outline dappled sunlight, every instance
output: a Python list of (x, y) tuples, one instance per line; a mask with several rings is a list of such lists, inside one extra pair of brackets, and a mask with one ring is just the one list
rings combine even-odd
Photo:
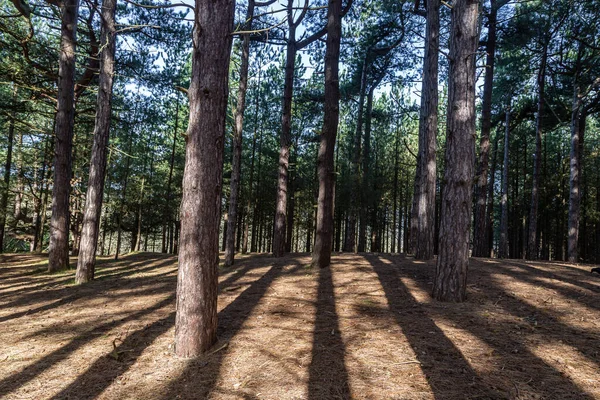
[(587, 284), (585, 272), (564, 268), (547, 271), (526, 265), (473, 260), (466, 304), (437, 303), (430, 298), (433, 263), (417, 264), (405, 256), (335, 254), (332, 266), (323, 270), (310, 267), (310, 255), (290, 255), (280, 259), (253, 254), (220, 271), (218, 311), (219, 315), (218, 341), (207, 354), (195, 360), (179, 360), (173, 353), (176, 258), (139, 254), (101, 263), (104, 278), (80, 287), (65, 281), (74, 271), (55, 277), (25, 266), (10, 271), (25, 290), (6, 294), (0, 309), (3, 326), (0, 336), (4, 358), (0, 364), (0, 396), (9, 399), (34, 398), (81, 398), (116, 399), (127, 398), (190, 399), (207, 398), (286, 399), (373, 398), (447, 399), (482, 398), (599, 398), (598, 372), (600, 357), (596, 346), (600, 314), (593, 285)]

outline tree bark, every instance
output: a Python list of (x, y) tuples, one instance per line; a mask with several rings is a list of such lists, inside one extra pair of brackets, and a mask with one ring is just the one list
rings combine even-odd
[(79, 0), (63, 0), (60, 5), (61, 13), (61, 37), (59, 61), (58, 96), (55, 133), (56, 135), (54, 165), (54, 174), (52, 200), (52, 214), (50, 224), (50, 241), (48, 271), (55, 272), (69, 267), (69, 207), (70, 183), (72, 166), (71, 162), (75, 107), (74, 98), (76, 55), (76, 34)]
[(228, 89), (228, 75), (234, 7), (235, 3), (231, 0), (195, 0), (195, 24), (193, 32), (192, 71), (191, 83), (188, 91), (190, 112), (186, 144), (186, 158), (182, 188), (181, 223), (175, 331), (175, 352), (180, 357), (188, 358), (197, 357), (210, 348), (216, 339), (217, 318), (218, 252), (224, 140)]
[[(237, 97), (237, 104), (235, 112), (235, 131), (233, 141), (233, 152), (232, 171), (230, 187), (230, 193), (228, 219), (228, 225), (225, 252), (225, 266), (230, 266), (234, 264), (236, 230), (238, 215), (241, 167), (242, 142), (243, 136), (243, 121), (246, 103), (246, 95), (248, 80), (250, 45), (250, 35), (244, 35), (242, 39), (240, 73)], [(246, 18), (247, 23), (244, 30), (251, 30), (252, 21), (254, 13), (254, 0), (249, 0)]]
[(477, 47), (477, 27), (479, 2), (475, 0), (456, 0), (453, 4), (451, 15), (450, 44), (450, 61), (448, 99), (447, 140), (445, 162), (444, 190), (442, 196), (439, 254), (437, 264), (432, 295), (436, 300), (460, 302), (466, 299), (466, 287), (469, 256), (469, 237), (472, 209), (472, 185), (474, 172), (475, 102), (475, 55)]
[(488, 192), (487, 188), (489, 160), (491, 122), (492, 98), (494, 69), (495, 61), (497, 8), (495, 1), (492, 1), (490, 13), (488, 16), (488, 35), (485, 48), (486, 50), (486, 71), (485, 76), (482, 106), (480, 148), (478, 168), (476, 178), (475, 189), (476, 201), (475, 208), (473, 242), (473, 256), (478, 257), (482, 257), (489, 256), (489, 246), (488, 242), (486, 210)]
[(531, 208), (530, 206), (528, 238), (527, 239), (526, 259), (530, 260), (534, 260), (538, 258), (537, 232), (537, 225), (539, 202), (539, 194), (540, 174), (542, 155), (542, 126), (544, 106), (546, 65), (547, 57), (547, 45), (544, 47), (537, 78), (538, 88), (538, 105), (536, 121), (536, 144), (534, 156), (534, 163), (532, 179)]
[(503, 168), (501, 184), (501, 207), (500, 230), (499, 250), (498, 255), (499, 258), (508, 258), (509, 254), (508, 233), (508, 190), (509, 156), (510, 132), (510, 103), (506, 110), (505, 127), (504, 147)]
[(94, 280), (95, 260), (97, 247), (107, 161), (107, 155), (110, 132), (115, 54), (116, 48), (116, 35), (115, 16), (117, 0), (104, 0), (102, 4), (102, 28), (101, 39), (102, 47), (100, 58), (99, 86), (97, 100), (96, 116), (88, 182), (79, 253), (75, 281), (79, 284)]
[(166, 249), (164, 243), (164, 236), (165, 226), (168, 226), (172, 221), (171, 203), (172, 187), (172, 180), (174, 168), (175, 160), (177, 137), (178, 133), (179, 113), (179, 100), (177, 92), (176, 95), (177, 97), (176, 102), (175, 125), (174, 127), (172, 147), (171, 151), (169, 172), (167, 184), (167, 191), (165, 204), (163, 212), (163, 242), (162, 253), (166, 253)]
[(333, 233), (335, 170), (334, 172), (334, 154), (339, 118), (339, 101), (340, 97), (339, 80), (339, 64), (341, 33), (341, 14), (342, 4), (341, 0), (330, 0), (327, 15), (327, 37), (325, 59), (325, 99), (324, 120), (318, 155), (318, 166), (319, 188), (317, 211), (315, 244), (313, 249), (312, 260), (313, 265), (323, 268), (329, 266), (331, 257)]
[(410, 241), (414, 244), (415, 259), (428, 260), (433, 258), (434, 250), (436, 175), (436, 166), (438, 94), (438, 65), (439, 33), (440, 25), (439, 16), (440, 0), (428, 0), (427, 7), (426, 44), (425, 48), (423, 74), (419, 130), (419, 150), (418, 159), (419, 165), (415, 179), (414, 205), (411, 219), (415, 226), (411, 228), (415, 239)]
[(570, 168), (570, 186), (569, 199), (568, 222), (568, 241), (567, 252), (568, 261), (574, 263), (579, 262), (578, 248), (580, 223), (581, 203), (581, 169), (582, 157), (580, 144), (583, 140), (586, 123), (586, 113), (582, 110), (581, 91), (577, 81), (575, 85), (573, 104), (571, 127), (571, 131)]

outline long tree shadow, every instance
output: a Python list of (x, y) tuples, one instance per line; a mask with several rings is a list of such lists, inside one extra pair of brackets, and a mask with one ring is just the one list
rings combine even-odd
[[(41, 291), (23, 295), (12, 301), (3, 305), (2, 309), (8, 309), (23, 306), (30, 306), (36, 303), (47, 303), (38, 307), (32, 308), (6, 315), (0, 317), (0, 322), (4, 322), (10, 320), (57, 308), (61, 306), (92, 295), (97, 292), (100, 287), (106, 288), (103, 280), (96, 280), (81, 286), (68, 286), (53, 290)], [(149, 279), (145, 276), (141, 276), (133, 279), (121, 279), (115, 280), (115, 284), (109, 288), (113, 290), (122, 289), (131, 286), (138, 286)], [(118, 274), (112, 275), (110, 279), (121, 278), (129, 275), (142, 273), (162, 268), (172, 263), (172, 260), (166, 260), (161, 263), (144, 268)], [(162, 274), (165, 275), (171, 274), (175, 271), (169, 271)], [(49, 303), (45, 302), (52, 301)]]
[[(137, 291), (131, 295), (120, 293), (113, 296), (122, 299), (149, 294), (155, 295), (163, 293), (172, 293), (171, 295), (150, 307), (93, 327), (79, 334), (65, 345), (43, 357), (20, 371), (0, 381), (0, 397), (9, 394), (34, 379), (48, 369), (66, 359), (74, 352), (83, 347), (96, 338), (130, 322), (136, 321), (174, 304), (176, 279), (172, 271), (167, 271), (158, 275), (146, 276), (127, 280), (134, 288), (148, 283), (159, 284), (144, 291)], [(114, 379), (126, 372), (135, 362), (149, 344), (172, 326), (174, 321), (174, 312), (167, 316), (127, 336), (123, 342), (119, 344), (112, 355), (124, 355), (116, 365), (109, 356), (103, 356), (94, 362), (90, 368), (66, 388), (53, 398), (94, 398), (113, 383)], [(223, 290), (234, 283), (252, 269), (257, 267), (250, 264), (243, 265), (233, 270), (233, 274), (221, 282), (219, 286), (219, 291)], [(93, 298), (100, 294), (107, 286), (92, 283), (81, 287), (86, 289), (85, 293), (81, 293), (68, 302), (88, 296)], [(122, 285), (114, 284), (110, 288), (126, 289), (130, 285)], [(113, 275), (109, 279), (120, 279), (120, 277)], [(155, 279), (161, 275), (160, 281)], [(102, 375), (97, 373), (103, 371)]]
[(308, 399), (350, 399), (351, 395), (348, 378), (348, 372), (345, 365), (345, 348), (339, 328), (339, 320), (336, 308), (331, 267), (319, 269), (319, 279), (316, 306), (316, 311), (311, 362), (309, 370)]
[[(284, 266), (280, 264), (275, 264), (258, 279), (254, 282), (229, 304), (219, 312), (218, 317), (219, 324), (218, 331), (219, 342), (215, 345), (216, 350), (201, 358), (189, 361), (180, 376), (171, 382), (162, 394), (161, 399), (170, 400), (175, 398), (192, 399), (206, 399), (215, 388), (223, 361), (228, 352), (228, 343), (239, 331), (274, 281), (281, 275)], [(287, 273), (292, 273), (302, 266), (298, 264)]]
[[(527, 334), (522, 331), (515, 331), (515, 326), (510, 322), (503, 322), (491, 321), (486, 318), (486, 309), (479, 304), (471, 296), (470, 307), (452, 308), (444, 308), (442, 313), (436, 317), (452, 321), (456, 325), (472, 334), (494, 349), (494, 356), (496, 367), (495, 373), (507, 378), (515, 388), (517, 399), (519, 395), (518, 385), (526, 386), (527, 391), (535, 397), (546, 399), (590, 399), (594, 398), (580, 389), (576, 384), (530, 350), (526, 343)], [(502, 289), (494, 286), (490, 287), (483, 286), (485, 290), (484, 295), (501, 293), (506, 299), (513, 299), (500, 306), (507, 314), (525, 319), (540, 311), (519, 300)], [(398, 270), (398, 281), (403, 287), (399, 277), (413, 280), (421, 290), (429, 292), (430, 288), (428, 282), (433, 272), (431, 268), (421, 268), (410, 269), (411, 277), (406, 270)], [(471, 275), (472, 281), (478, 279), (478, 285), (484, 285), (481, 281), (481, 275), (487, 280), (494, 281), (491, 277), (484, 275), (492, 273), (487, 267), (474, 264)], [(512, 388), (504, 387), (510, 396)], [(533, 335), (539, 336), (539, 332), (531, 331)], [(569, 328), (556, 322), (562, 328)], [(558, 333), (557, 339), (561, 337)]]
[(382, 286), (390, 308), (398, 324), (413, 350), (420, 364), (435, 398), (440, 400), (461, 399), (503, 399), (507, 396), (489, 387), (474, 370), (461, 352), (428, 315), (425, 309), (417, 303), (407, 288), (403, 285), (397, 268), (381, 261), (377, 256), (371, 255), (364, 256), (371, 264)]

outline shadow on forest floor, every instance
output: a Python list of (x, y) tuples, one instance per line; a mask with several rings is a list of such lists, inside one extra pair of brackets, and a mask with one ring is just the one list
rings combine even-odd
[(84, 286), (73, 286), (73, 271), (57, 274), (46, 274), (43, 256), (3, 255), (0, 263), (0, 397), (11, 399), (120, 399), (124, 398), (193, 399), (209, 398), (276, 399), (587, 399), (600, 398), (599, 307), (600, 279), (589, 275), (584, 268), (568, 264), (472, 259), (466, 304), (439, 303), (429, 298), (434, 262), (423, 263), (401, 255), (353, 254), (335, 255), (332, 267), (320, 270), (308, 267), (310, 256), (299, 254), (277, 259), (264, 255), (242, 256), (234, 267), (222, 269), (219, 281), (219, 340), (208, 354), (192, 361), (175, 358), (172, 349), (177, 258), (159, 254), (141, 253), (127, 256), (118, 261), (100, 260), (97, 280)]

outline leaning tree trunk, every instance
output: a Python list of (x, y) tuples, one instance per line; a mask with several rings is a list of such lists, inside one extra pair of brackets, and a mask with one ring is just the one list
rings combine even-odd
[(508, 231), (508, 183), (509, 161), (510, 125), (510, 103), (506, 110), (505, 129), (503, 167), (501, 185), (501, 207), (500, 230), (499, 250), (498, 255), (499, 258), (509, 258)]
[(475, 193), (476, 199), (474, 220), (473, 243), (473, 256), (478, 257), (482, 257), (489, 256), (488, 248), (487, 221), (486, 209), (488, 192), (487, 188), (488, 176), (490, 141), (492, 100), (493, 80), (495, 59), (496, 37), (496, 30), (497, 8), (492, 0), (492, 8), (488, 18), (488, 36), (486, 44), (486, 69), (482, 104), (481, 127), (480, 148), (478, 168), (475, 185)]
[(102, 26), (101, 43), (103, 44), (100, 56), (99, 88), (97, 98), (97, 108), (88, 184), (84, 213), (75, 283), (84, 283), (94, 279), (95, 259), (97, 247), (107, 161), (107, 154), (109, 141), (112, 106), (113, 80), (116, 45), (116, 35), (115, 16), (117, 0), (104, 0), (102, 4)]
[(76, 56), (76, 34), (79, 0), (63, 0), (60, 6), (61, 10), (61, 40), (59, 60), (58, 94), (57, 111), (55, 127), (56, 140), (55, 145), (54, 170), (52, 201), (52, 214), (50, 224), (50, 241), (48, 271), (52, 272), (69, 268), (69, 201), (71, 173), (72, 168), (71, 159), (74, 122), (74, 95)]
[(228, 76), (234, 9), (235, 2), (231, 0), (195, 0), (195, 24), (193, 32), (192, 75), (188, 93), (190, 106), (190, 114), (187, 134), (186, 157), (182, 187), (181, 224), (175, 331), (175, 351), (178, 356), (187, 358), (196, 357), (209, 349), (216, 339), (217, 319), (218, 259), (219, 231), (224, 141), (228, 88)]
[[(240, 186), (241, 163), (243, 128), (243, 121), (245, 109), (249, 64), (250, 36), (245, 34), (242, 40), (240, 73), (237, 100), (237, 104), (235, 112), (235, 131), (233, 141), (233, 156), (228, 218), (228, 222), (225, 252), (225, 266), (233, 265), (234, 261), (236, 229), (238, 216), (238, 210)], [(246, 18), (247, 24), (246, 30), (250, 31), (254, 12), (254, 0), (249, 0)]]
[(425, 48), (421, 102), (419, 132), (419, 149), (417, 174), (415, 178), (415, 188), (411, 221), (415, 226), (410, 225), (414, 237), (411, 241), (416, 259), (428, 260), (433, 258), (434, 248), (435, 214), (436, 174), (436, 166), (438, 94), (438, 61), (439, 31), (440, 25), (439, 16), (440, 0), (428, 0), (427, 9), (426, 44)]
[(325, 104), (323, 128), (320, 139), (320, 145), (318, 155), (318, 165), (319, 187), (315, 242), (312, 257), (312, 264), (322, 268), (330, 265), (333, 231), (335, 173), (334, 168), (334, 154), (339, 118), (339, 101), (340, 97), (339, 80), (339, 63), (341, 32), (341, 0), (329, 0), (327, 23), (327, 36), (325, 60)]
[(542, 157), (542, 116), (544, 107), (545, 85), (545, 78), (547, 54), (547, 47), (544, 46), (543, 52), (537, 79), (538, 87), (538, 105), (536, 121), (536, 144), (534, 156), (534, 163), (532, 179), (531, 208), (530, 208), (528, 238), (527, 238), (526, 259), (533, 260), (538, 259), (537, 232), (537, 225), (539, 202), (539, 193), (540, 173)]
[(445, 161), (444, 190), (442, 195), (439, 251), (432, 295), (436, 300), (460, 302), (465, 300), (469, 252), (469, 236), (472, 208), (472, 186), (473, 178), (475, 123), (475, 57), (477, 46), (477, 27), (479, 2), (475, 0), (456, 0), (453, 4), (451, 15), (450, 44), (450, 62), (448, 96), (447, 139)]

